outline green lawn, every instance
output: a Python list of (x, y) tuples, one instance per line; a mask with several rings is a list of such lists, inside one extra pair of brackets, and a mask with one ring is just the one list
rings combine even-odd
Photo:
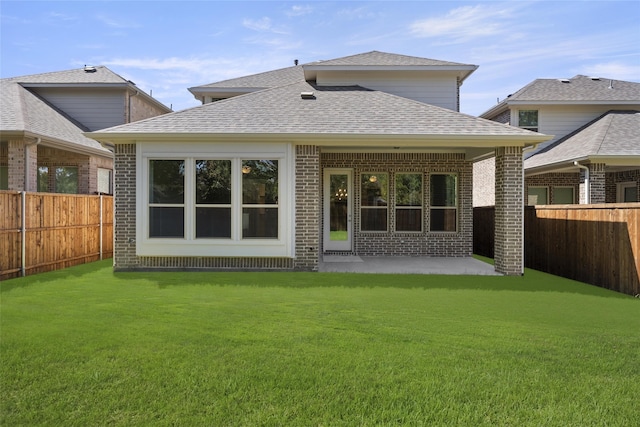
[(110, 260), (50, 273), (2, 282), (0, 368), (1, 426), (93, 426), (97, 425), (222, 426), (234, 425), (293, 426), (455, 425), (460, 426), (637, 426), (640, 418), (640, 299), (529, 270), (524, 277), (385, 275), (296, 273), (111, 273)]

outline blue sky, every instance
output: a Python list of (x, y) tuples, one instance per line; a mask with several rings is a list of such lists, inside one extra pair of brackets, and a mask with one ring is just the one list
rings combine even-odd
[(9, 77), (76, 68), (87, 65), (105, 65), (176, 110), (199, 105), (186, 88), (289, 66), (297, 59), (302, 63), (345, 56), (374, 50), (479, 65), (479, 69), (466, 80), (461, 91), (461, 112), (477, 115), (536, 78), (568, 78), (580, 74), (640, 82), (640, 1), (487, 1), (483, 2), (447, 1), (377, 1), (373, 2), (269, 1), (243, 2), (185, 1), (10, 1), (0, 0), (0, 77)]

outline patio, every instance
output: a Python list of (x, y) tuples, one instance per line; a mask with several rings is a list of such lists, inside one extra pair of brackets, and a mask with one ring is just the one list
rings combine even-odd
[(398, 274), (431, 274), (454, 275), (486, 275), (501, 276), (501, 274), (495, 271), (494, 266), (470, 257), (455, 258), (441, 257), (370, 257), (330, 255), (325, 255), (319, 264), (319, 272), (357, 273)]

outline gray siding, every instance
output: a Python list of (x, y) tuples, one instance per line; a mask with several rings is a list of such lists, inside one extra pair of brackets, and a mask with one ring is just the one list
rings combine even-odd
[(124, 91), (117, 93), (113, 93), (113, 89), (108, 90), (92, 89), (48, 88), (40, 88), (33, 90), (47, 101), (73, 119), (92, 131), (98, 130), (125, 123), (125, 108)]

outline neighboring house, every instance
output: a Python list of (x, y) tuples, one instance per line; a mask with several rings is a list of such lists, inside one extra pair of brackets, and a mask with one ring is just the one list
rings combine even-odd
[(124, 79), (107, 68), (100, 66), (10, 78), (0, 80), (0, 189), (85, 194), (113, 192), (113, 153), (96, 141), (84, 136), (84, 132), (126, 123), (167, 113), (171, 110), (136, 87), (134, 83)]
[[(553, 139), (526, 153), (524, 162), (526, 200), (528, 204), (557, 204), (635, 202), (640, 201), (640, 83), (577, 75), (570, 79), (537, 79), (484, 113), (480, 117), (555, 136)], [(493, 205), (493, 158), (474, 164), (474, 206)]]
[(328, 61), (321, 61), (191, 89), (194, 94), (205, 97), (205, 105), (146, 120), (86, 134), (114, 148), (116, 175), (116, 232), (114, 265), (116, 270), (181, 269), (316, 270), (323, 254), (352, 254), (374, 256), (471, 256), (473, 235), (472, 166), (475, 159), (497, 156), (496, 270), (505, 274), (523, 274), (522, 231), (522, 148), (549, 140), (549, 136), (458, 113), (459, 87), (477, 66), (378, 52), (372, 52)]

